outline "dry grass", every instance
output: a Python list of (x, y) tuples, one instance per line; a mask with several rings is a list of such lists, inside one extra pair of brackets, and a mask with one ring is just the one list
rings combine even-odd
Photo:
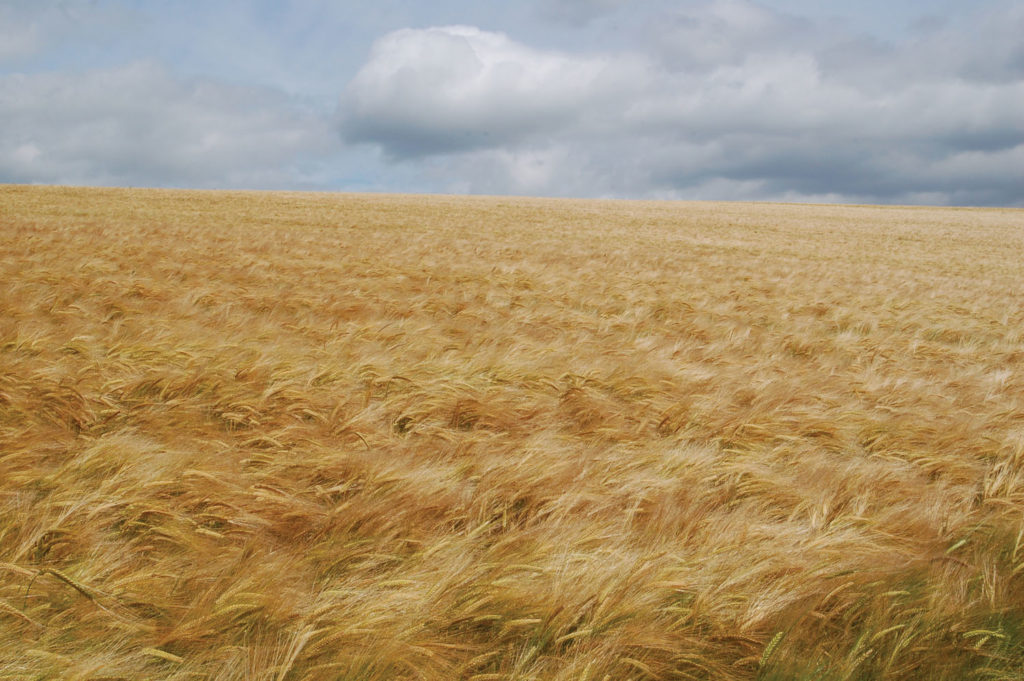
[(1024, 211), (147, 191), (2, 187), (0, 202), (0, 679), (194, 679), (287, 681), (398, 679), (1021, 679), (1024, 675), (1024, 271)]

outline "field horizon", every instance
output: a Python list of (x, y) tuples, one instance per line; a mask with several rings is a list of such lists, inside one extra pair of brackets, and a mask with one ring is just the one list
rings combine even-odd
[(614, 679), (1024, 679), (1024, 282), (1024, 209), (70, 187), (0, 185), (0, 673), (0, 679), (289, 681), (415, 679), (610, 681)]
[(840, 203), (813, 201), (794, 201), (763, 199), (692, 199), (625, 197), (589, 197), (566, 195), (493, 194), (479, 193), (465, 194), (441, 192), (400, 192), (384, 190), (265, 189), (168, 187), (150, 186), (54, 184), (40, 183), (5, 183), (0, 186), (6, 190), (41, 190), (61, 192), (110, 192), (114, 193), (137, 192), (155, 194), (174, 194), (242, 196), (283, 196), (305, 197), (309, 199), (340, 198), (348, 197), (370, 199), (374, 198), (419, 199), (428, 200), (432, 198), (495, 201), (571, 202), (597, 204), (697, 205), (750, 205), (835, 208), (899, 209), (953, 211), (1024, 211), (1024, 207), (1017, 205), (999, 205), (886, 203), (880, 204), (858, 202)]

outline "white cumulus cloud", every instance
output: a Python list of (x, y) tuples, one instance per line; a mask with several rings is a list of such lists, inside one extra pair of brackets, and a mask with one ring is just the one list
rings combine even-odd
[(613, 55), (579, 56), (530, 48), (503, 35), (467, 26), (449, 26), (425, 29), (405, 29), (388, 34), (375, 43), (368, 60), (349, 85), (342, 102), (343, 132), (350, 141), (376, 143), (393, 157), (408, 157), (520, 144), (537, 135), (553, 135), (566, 128), (583, 124), (592, 110), (604, 110), (613, 98), (628, 95), (639, 65), (635, 60), (618, 61)]

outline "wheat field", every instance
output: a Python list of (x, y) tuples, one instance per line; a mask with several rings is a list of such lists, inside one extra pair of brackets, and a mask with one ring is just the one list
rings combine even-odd
[(1011, 210), (181, 191), (0, 186), (0, 675), (2, 680), (206, 679), (224, 681), (751, 679), (1023, 679), (1024, 669), (1024, 210)]

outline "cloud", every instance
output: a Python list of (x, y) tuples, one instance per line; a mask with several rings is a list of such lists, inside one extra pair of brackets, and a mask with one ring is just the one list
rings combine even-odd
[[(956, 10), (956, 21), (929, 19), (875, 38), (832, 18), (799, 17), (771, 7), (814, 7), (805, 0), (533, 0), (501, 6), (455, 0), (429, 4), (390, 0), (358, 12), (321, 0), (278, 5), (227, 3), (169, 16), (166, 3), (0, 0), (0, 181), (215, 187), (323, 188), (635, 197), (761, 199), (1021, 205), (1024, 201), (1024, 116), (1024, 7), (1018, 0), (984, 0)], [(848, 11), (871, 25), (882, 24), (874, 8)], [(457, 24), (423, 28), (431, 22), (470, 21), (499, 30)], [(904, 7), (888, 13), (911, 22), (914, 12)], [(380, 35), (367, 54), (366, 36)]]
[(629, 65), (616, 63), (612, 55), (598, 57), (576, 56), (530, 48), (502, 35), (463, 25), (418, 30), (408, 29), (392, 32), (376, 42), (368, 60), (351, 82), (342, 101), (342, 131), (348, 141), (376, 143), (395, 159), (523, 144), (538, 135), (552, 136), (587, 119), (589, 110), (607, 108), (610, 99), (627, 94), (631, 88)]
[(777, 12), (748, 0), (714, 0), (669, 8), (648, 31), (649, 42), (627, 54), (566, 54), (533, 48), (503, 35), (463, 26), (399, 31), (381, 38), (347, 90), (340, 109), (346, 140), (376, 145), (394, 162), (417, 163), (439, 190), (582, 195), (913, 202), (1020, 205), (1024, 183), (1024, 119), (1019, 115), (1024, 97), (1024, 9), (1002, 4), (962, 25), (930, 29), (901, 43), (888, 44)]
[(317, 161), (325, 151), (339, 147), (327, 117), (302, 110), (281, 94), (269, 89), (227, 85), (219, 81), (177, 78), (154, 63), (142, 62), (116, 68), (72, 73), (15, 74), (0, 76), (0, 124), (5, 132), (0, 139), (0, 181), (75, 184), (106, 184), (211, 187), (251, 187), (300, 186), (313, 182)]
[(664, 65), (674, 70), (710, 70), (744, 63), (753, 55), (766, 56), (790, 54), (816, 47), (821, 38), (819, 33), (810, 30), (809, 22), (776, 12), (757, 4), (743, 0), (718, 0), (711, 2), (693, 4), (662, 14), (650, 27), (651, 45)]

